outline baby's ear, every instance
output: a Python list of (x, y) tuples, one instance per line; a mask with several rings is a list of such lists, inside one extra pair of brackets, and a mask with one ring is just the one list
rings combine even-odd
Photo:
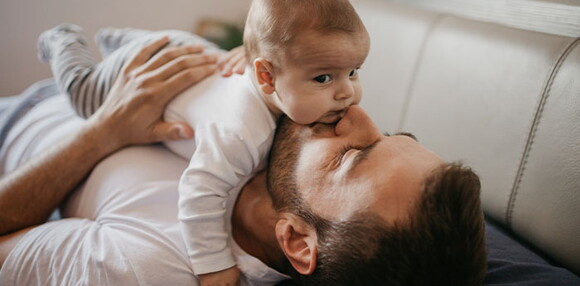
[(317, 237), (315, 229), (300, 218), (292, 214), (284, 213), (281, 218), (277, 221), (275, 228), (276, 237), (279, 245), (287, 258), (297, 272), (303, 275), (309, 275), (313, 273), (316, 267), (317, 261)]
[(255, 74), (256, 79), (259, 86), (262, 91), (266, 94), (271, 94), (275, 91), (274, 82), (274, 76), (273, 67), (269, 61), (263, 58), (256, 58), (253, 63)]

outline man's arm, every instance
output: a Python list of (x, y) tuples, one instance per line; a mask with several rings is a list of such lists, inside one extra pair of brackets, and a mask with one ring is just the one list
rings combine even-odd
[(102, 107), (84, 124), (81, 131), (67, 138), (48, 152), (7, 175), (0, 182), (0, 236), (44, 222), (57, 205), (79, 184), (99, 161), (111, 153), (127, 145), (190, 138), (194, 132), (184, 123), (169, 123), (162, 120), (163, 111), (167, 103), (181, 91), (215, 71), (216, 56), (197, 54), (198, 49), (190, 47), (167, 48), (157, 53), (169, 41), (166, 37), (147, 46), (125, 66)]
[(96, 163), (108, 153), (105, 147), (98, 144), (98, 140), (93, 141), (101, 130), (97, 129), (93, 135), (88, 127), (73, 135), (61, 142), (43, 156), (30, 162), (7, 176), (0, 183), (0, 231), (4, 235), (0, 237), (0, 268), (10, 252), (21, 238), (34, 227), (26, 227), (43, 223), (57, 206), (91, 169)]
[(27, 226), (39, 224), (45, 221), (51, 213), (66, 196), (89, 172), (98, 161), (113, 151), (113, 147), (102, 141), (108, 137), (106, 130), (97, 126), (86, 124), (80, 132), (65, 139), (44, 155), (33, 160), (6, 176), (0, 183), (0, 234), (6, 234)]

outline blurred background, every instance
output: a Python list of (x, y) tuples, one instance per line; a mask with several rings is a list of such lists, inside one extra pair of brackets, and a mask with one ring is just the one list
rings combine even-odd
[[(40, 62), (37, 58), (37, 39), (40, 33), (64, 22), (77, 24), (84, 28), (91, 48), (97, 59), (100, 59), (92, 39), (97, 30), (104, 27), (129, 27), (154, 30), (165, 29), (177, 29), (198, 33), (228, 49), (241, 42), (241, 31), (251, 0), (97, 0), (0, 0), (0, 96), (7, 96), (19, 94), (32, 83), (51, 76), (48, 65)], [(351, 0), (357, 9), (359, 3), (370, 3), (370, 7), (386, 2), (402, 2), (429, 10), (527, 30), (572, 37), (580, 37), (580, 0)], [(359, 12), (365, 21), (373, 21), (373, 10)], [(381, 42), (380, 30), (369, 29), (373, 41)], [(376, 51), (371, 50), (370, 57)]]
[(49, 66), (39, 61), (37, 55), (37, 38), (41, 32), (64, 22), (77, 24), (84, 28), (90, 47), (98, 60), (100, 58), (93, 40), (94, 35), (97, 30), (104, 27), (129, 27), (154, 30), (163, 29), (177, 29), (203, 33), (207, 36), (215, 38), (228, 37), (227, 42), (219, 42), (227, 47), (238, 37), (235, 27), (242, 28), (251, 0), (213, 0), (209, 1), (199, 0), (101, 0), (97, 1), (77, 0), (0, 0), (0, 96), (9, 96), (19, 94), (32, 83), (51, 76)]

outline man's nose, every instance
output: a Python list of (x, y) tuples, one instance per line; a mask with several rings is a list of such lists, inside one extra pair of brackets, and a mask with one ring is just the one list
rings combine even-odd
[(370, 138), (373, 140), (380, 138), (381, 134), (380, 132), (369, 116), (360, 106), (356, 105), (351, 105), (348, 109), (346, 113), (343, 117), (337, 124), (335, 128), (335, 134), (338, 136), (356, 136), (362, 139), (366, 139)]

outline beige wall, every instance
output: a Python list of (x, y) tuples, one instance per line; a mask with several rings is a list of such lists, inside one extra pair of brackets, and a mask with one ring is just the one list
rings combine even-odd
[(132, 27), (148, 29), (162, 29), (167, 28), (192, 30), (200, 19), (206, 17), (210, 18), (243, 23), (249, 4), (251, 0), (92, 0), (0, 0), (0, 96), (14, 95), (19, 93), (30, 84), (36, 81), (50, 76), (50, 71), (47, 65), (38, 61), (36, 54), (36, 41), (39, 34), (43, 31), (63, 22), (79, 24), (84, 28), (91, 43), (91, 48), (97, 53), (91, 38), (100, 27), (110, 26), (115, 27)]

